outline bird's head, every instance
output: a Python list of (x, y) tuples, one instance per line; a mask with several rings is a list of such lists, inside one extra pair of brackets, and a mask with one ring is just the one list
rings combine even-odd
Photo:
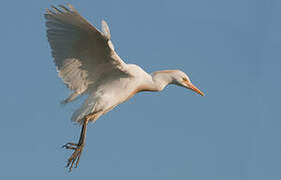
[(194, 91), (202, 96), (204, 96), (204, 93), (199, 90), (196, 86), (192, 84), (189, 77), (183, 72), (179, 70), (174, 70), (172, 74), (172, 83), (177, 85), (180, 86), (184, 87), (193, 91)]

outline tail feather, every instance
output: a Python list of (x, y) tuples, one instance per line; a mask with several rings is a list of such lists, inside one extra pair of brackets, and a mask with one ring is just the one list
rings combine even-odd
[(74, 112), (71, 119), (74, 122), (81, 123), (81, 122), (85, 116), (93, 112), (94, 112), (96, 101), (95, 103), (95, 98), (93, 96), (89, 96), (81, 106), (81, 107)]

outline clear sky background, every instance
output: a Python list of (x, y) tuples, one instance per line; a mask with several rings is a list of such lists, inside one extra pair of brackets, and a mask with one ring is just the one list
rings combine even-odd
[[(130, 1), (104, 0), (66, 1), (42, 0), (14, 1), (1, 1), (0, 21), (1, 25), (0, 41), (1, 55), (0, 78), (1, 83), (0, 170), (0, 179), (58, 179), (62, 180), (83, 179), (112, 179), (133, 180), (153, 179), (169, 180), (173, 179), (194, 180), (280, 180), (281, 176), (281, 85), (280, 81), (281, 73), (281, 0), (202, 0)], [(174, 86), (169, 86), (161, 93), (141, 93), (99, 119), (96, 124), (90, 124), (87, 133), (87, 143), (81, 159), (79, 168), (70, 173), (64, 167), (71, 152), (60, 148), (66, 142), (77, 142), (81, 128), (70, 121), (71, 113), (79, 106), (79, 101), (63, 108), (59, 102), (71, 93), (58, 77), (52, 59), (49, 45), (47, 41), (43, 14), (49, 6), (70, 3), (94, 25), (100, 28), (100, 22), (103, 18), (108, 22), (116, 50), (125, 62), (138, 64), (148, 72), (165, 69), (180, 69), (186, 72), (192, 80), (207, 96), (202, 97), (188, 90)]]

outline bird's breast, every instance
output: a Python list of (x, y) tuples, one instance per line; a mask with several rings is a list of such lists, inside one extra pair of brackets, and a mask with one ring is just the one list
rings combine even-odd
[(133, 77), (134, 78), (121, 78), (117, 80), (111, 81), (99, 88), (99, 93), (96, 94), (102, 107), (101, 109), (105, 110), (105, 113), (109, 111), (119, 104), (123, 103), (131, 98), (137, 93), (141, 91), (145, 91), (149, 90), (149, 87), (142, 82), (142, 79)]

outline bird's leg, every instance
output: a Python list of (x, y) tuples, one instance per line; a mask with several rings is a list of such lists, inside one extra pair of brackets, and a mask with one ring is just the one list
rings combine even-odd
[(66, 167), (69, 168), (69, 172), (71, 172), (74, 162), (75, 164), (75, 169), (78, 166), (80, 158), (81, 155), (85, 144), (86, 131), (89, 118), (86, 116), (82, 126), (82, 128), (80, 136), (78, 143), (79, 144), (72, 143), (68, 143), (62, 146), (63, 148), (70, 149), (74, 150), (74, 151), (70, 157), (68, 158)]

